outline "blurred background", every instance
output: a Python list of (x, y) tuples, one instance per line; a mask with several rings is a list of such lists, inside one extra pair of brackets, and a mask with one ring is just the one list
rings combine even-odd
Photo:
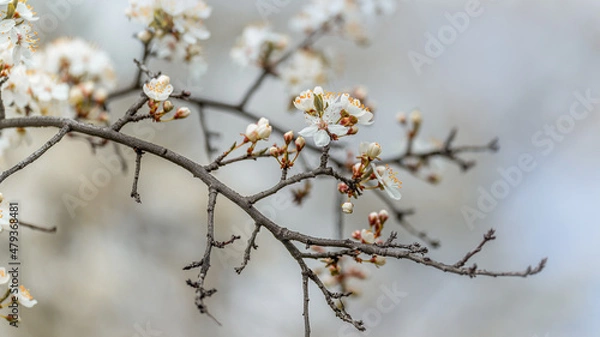
[[(407, 261), (390, 261), (380, 270), (365, 264), (370, 279), (358, 284), (363, 294), (349, 302), (349, 313), (368, 322), (366, 334), (355, 331), (336, 318), (312, 285), (311, 316), (314, 336), (499, 336), (530, 337), (595, 336), (600, 328), (600, 284), (597, 212), (600, 199), (599, 110), (594, 105), (587, 116), (570, 126), (566, 117), (579, 92), (600, 98), (600, 26), (598, 1), (480, 1), (483, 10), (442, 54), (416, 70), (409, 57), (411, 51), (425, 55), (426, 33), (436, 34), (449, 23), (446, 15), (464, 11), (468, 1), (399, 1), (395, 15), (379, 19), (371, 28), (372, 43), (367, 48), (330, 36), (318, 42), (342, 55), (344, 71), (325, 89), (335, 91), (364, 84), (377, 104), (377, 123), (362, 128), (355, 141), (379, 141), (388, 156), (404, 147), (403, 129), (395, 121), (396, 112), (420, 108), (424, 117), (421, 139), (444, 139), (452, 127), (460, 128), (455, 144), (484, 144), (496, 136), (500, 138), (500, 152), (467, 157), (477, 159), (477, 166), (465, 175), (452, 164), (443, 165), (442, 182), (434, 186), (401, 172), (403, 197), (398, 207), (418, 209), (410, 223), (441, 241), (441, 247), (430, 252), (432, 257), (452, 264), (474, 247), (489, 228), (497, 229), (497, 239), (473, 260), (483, 268), (494, 270), (521, 270), (549, 256), (547, 269), (532, 278), (470, 278), (448, 274)], [(113, 154), (111, 146), (93, 155), (85, 141), (65, 140), (32, 165), (4, 182), (1, 190), (7, 200), (21, 202), (21, 219), (41, 225), (58, 225), (58, 233), (52, 235), (22, 229), (21, 256), (23, 262), (21, 279), (40, 303), (33, 309), (21, 309), (23, 322), (18, 330), (0, 323), (0, 335), (45, 337), (98, 336), (301, 336), (303, 331), (300, 269), (283, 248), (264, 230), (249, 265), (240, 276), (232, 269), (241, 262), (245, 241), (215, 253), (207, 284), (219, 289), (207, 302), (222, 326), (199, 314), (194, 304), (194, 291), (184, 283), (197, 273), (181, 271), (184, 265), (201, 257), (204, 250), (207, 190), (203, 184), (179, 168), (149, 155), (144, 157), (139, 189), (143, 204), (137, 204), (129, 197), (135, 155), (126, 150), (130, 167), (127, 174), (111, 173)], [(188, 69), (154, 61), (150, 68), (168, 73), (177, 89), (187, 89), (200, 96), (236, 103), (260, 71), (254, 68), (241, 69), (229, 59), (229, 50), (246, 24), (263, 21), (255, 1), (207, 1), (215, 10), (206, 23), (213, 36), (204, 44), (209, 70), (199, 79), (187, 78)], [(132, 60), (141, 56), (141, 45), (131, 37), (142, 28), (125, 18), (126, 1), (29, 1), (41, 18), (58, 18), (56, 27), (40, 33), (42, 45), (59, 36), (79, 36), (93, 42), (112, 55), (122, 88), (130, 84), (136, 71)], [(263, 202), (259, 208), (280, 224), (313, 235), (334, 236), (335, 184), (327, 179), (315, 182), (312, 197), (300, 208), (291, 203), (288, 192)], [(196, 114), (183, 121), (158, 125), (146, 123), (124, 131), (162, 145), (202, 163), (208, 163)], [(287, 112), (288, 97), (282, 83), (270, 77), (250, 103), (249, 110), (298, 131), (305, 124), (300, 114)], [(273, 185), (279, 178), (278, 167), (272, 159), (257, 163), (246, 163), (218, 171), (217, 177), (247, 195)], [(466, 206), (476, 210), (479, 197), (504, 178), (498, 172), (518, 165), (520, 156), (530, 154), (536, 163), (494, 208), (470, 224), (462, 214)], [(251, 220), (221, 197), (217, 210), (217, 240), (227, 240), (233, 233), (247, 239), (253, 228)], [(212, 109), (207, 115), (208, 127), (223, 134), (215, 143), (222, 149), (237, 139), (249, 121)], [(357, 201), (354, 214), (346, 216), (345, 235), (366, 226), (366, 214), (383, 206), (378, 198), (369, 195)], [(6, 166), (17, 163), (51, 137), (54, 130), (32, 130), (30, 143), (8, 153)], [(80, 187), (108, 171), (107, 183), (70, 212), (64, 198), (80, 196)], [(277, 31), (289, 33), (288, 21), (303, 5), (294, 1), (269, 18)], [(385, 313), (378, 309), (377, 300), (391, 289), (403, 294), (402, 299)], [(110, 105), (115, 116), (121, 116), (133, 98), (125, 98)], [(401, 242), (416, 241), (390, 220), (384, 231), (399, 230)], [(559, 125), (559, 137), (540, 136), (549, 127)], [(0, 248), (7, 253), (7, 240), (0, 240)], [(292, 34), (294, 45), (302, 38)]]

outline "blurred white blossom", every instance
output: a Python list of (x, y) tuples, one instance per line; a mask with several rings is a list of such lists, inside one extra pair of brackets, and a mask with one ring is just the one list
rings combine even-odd
[(256, 25), (250, 25), (245, 28), (242, 34), (237, 40), (236, 44), (232, 49), (230, 55), (234, 61), (242, 66), (246, 66), (253, 64), (263, 65), (273, 53), (284, 50), (288, 44), (288, 36), (273, 32), (270, 26), (261, 24)]
[(151, 51), (159, 58), (175, 61), (182, 61), (194, 65), (194, 69), (205, 68), (200, 42), (209, 38), (211, 34), (204, 25), (204, 20), (211, 15), (212, 9), (203, 0), (129, 0), (129, 6), (126, 10), (126, 15), (132, 20), (145, 26), (145, 30), (138, 35), (141, 41), (149, 44)]
[(334, 27), (338, 33), (359, 43), (363, 43), (368, 40), (367, 31), (367, 23), (375, 17), (382, 14), (389, 15), (395, 10), (396, 4), (396, 0), (311, 0), (304, 8), (301, 13), (292, 19), (290, 23), (292, 29), (306, 33), (312, 33), (329, 23), (329, 28)]
[(327, 53), (310, 49), (301, 49), (294, 54), (282, 69), (280, 74), (287, 87), (289, 92), (295, 93), (299, 92), (305, 88), (314, 86), (327, 84), (331, 79), (335, 71), (334, 62), (334, 57), (331, 53)]

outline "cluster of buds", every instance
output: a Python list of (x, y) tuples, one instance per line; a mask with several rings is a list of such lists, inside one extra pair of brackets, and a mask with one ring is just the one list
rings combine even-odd
[(247, 154), (252, 154), (256, 145), (258, 141), (264, 140), (268, 140), (272, 132), (272, 128), (269, 123), (269, 120), (263, 117), (256, 123), (252, 123), (247, 126), (245, 133), (241, 134), (244, 138), (242, 143), (238, 147), (248, 143), (252, 144), (247, 150)]
[[(292, 168), (294, 164), (300, 153), (306, 144), (305, 139), (301, 136), (297, 137), (294, 141), (294, 135), (293, 131), (288, 131), (283, 135), (285, 145), (279, 147), (275, 143), (269, 150), (270, 155), (274, 157), (278, 162), (281, 166), (281, 169), (287, 169)], [(293, 141), (295, 148), (296, 149), (290, 150), (290, 145)], [(294, 158), (290, 159), (290, 154), (294, 154)]]
[[(344, 292), (350, 292), (354, 295), (360, 294), (358, 290), (349, 288), (348, 281), (353, 279), (358, 280), (364, 280), (368, 277), (367, 273), (355, 264), (351, 264), (349, 257), (341, 256), (334, 258), (327, 258), (319, 260), (325, 265), (322, 267), (315, 269), (315, 273), (322, 275), (324, 284), (329, 287), (341, 287)], [(312, 250), (321, 253), (325, 251), (322, 247), (318, 247), (312, 246)]]
[[(377, 142), (372, 143), (360, 143), (360, 155), (356, 158), (361, 160), (350, 166), (352, 173), (352, 180), (354, 183), (352, 187), (344, 182), (340, 182), (337, 187), (339, 192), (348, 196), (348, 201), (342, 204), (342, 211), (348, 214), (352, 213), (354, 206), (350, 200), (352, 197), (357, 198), (361, 191), (368, 189), (384, 189), (392, 199), (398, 200), (402, 197), (399, 191), (402, 183), (397, 179), (396, 174), (389, 166), (378, 166), (373, 163), (376, 160), (380, 160), (379, 156), (382, 152), (382, 148)], [(378, 182), (376, 185), (368, 185), (372, 181)]]
[(371, 212), (368, 217), (369, 229), (357, 230), (353, 232), (352, 237), (366, 244), (381, 243), (380, 237), (385, 223), (389, 217), (388, 211), (382, 209), (379, 213), (375, 212)]
[(72, 86), (69, 93), (69, 102), (75, 111), (76, 118), (89, 119), (93, 119), (102, 122), (107, 122), (109, 119), (108, 115), (104, 108), (106, 100), (108, 97), (108, 91), (103, 88), (96, 88), (95, 84), (91, 81), (87, 81)]
[(174, 120), (183, 119), (187, 118), (191, 114), (191, 110), (186, 107), (181, 107), (177, 109), (171, 118), (163, 120), (161, 118), (175, 109), (175, 108), (172, 102), (168, 100), (174, 89), (170, 82), (170, 78), (165, 75), (160, 75), (160, 76), (151, 80), (143, 86), (144, 93), (148, 96), (149, 100), (148, 105), (150, 109), (150, 113), (156, 122), (166, 122)]
[(420, 110), (414, 109), (407, 118), (406, 114), (403, 112), (399, 112), (396, 117), (397, 121), (403, 126), (408, 127), (408, 138), (413, 140), (417, 136), (422, 124), (422, 118)]

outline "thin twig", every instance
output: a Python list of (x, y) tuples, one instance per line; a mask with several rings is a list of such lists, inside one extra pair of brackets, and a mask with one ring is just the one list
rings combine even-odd
[(42, 227), (26, 222), (19, 220), (19, 226), (21, 226), (37, 231), (48, 233), (53, 233), (57, 232), (57, 228), (56, 226), (48, 228), (49, 227)]
[[(47, 151), (63, 139), (64, 136), (70, 132), (70, 126), (64, 124), (61, 128), (57, 134), (55, 135), (41, 147), (25, 159), (17, 164), (11, 168), (3, 172), (0, 176), (0, 183), (13, 174), (20, 170), (24, 168), (38, 159)], [(8, 121), (6, 118), (2, 121)]]
[(254, 249), (256, 250), (258, 247), (256, 244), (256, 239), (261, 227), (260, 225), (256, 224), (251, 236), (248, 241), (245, 251), (243, 261), (241, 265), (241, 266), (235, 268), (236, 273), (239, 274), (243, 271), (249, 262), (251, 257), (251, 250)]
[(133, 184), (132, 186), (132, 190), (130, 195), (136, 202), (141, 204), (141, 198), (138, 192), (138, 184), (141, 168), (141, 163), (144, 152), (138, 149), (135, 149), (136, 155), (136, 162), (135, 160), (136, 165)]

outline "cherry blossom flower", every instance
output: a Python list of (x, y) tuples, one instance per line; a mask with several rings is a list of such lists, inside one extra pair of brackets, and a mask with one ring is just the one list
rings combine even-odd
[(7, 284), (10, 278), (5, 268), (4, 267), (0, 267), (0, 285)]
[(396, 173), (392, 171), (392, 169), (388, 165), (384, 166), (376, 166), (372, 163), (373, 171), (380, 185), (387, 193), (392, 199), (399, 200), (401, 199), (401, 195), (399, 189), (401, 188), (402, 182), (396, 177)]
[(284, 50), (288, 44), (288, 37), (284, 35), (273, 32), (269, 25), (251, 25), (246, 27), (231, 51), (230, 55), (234, 61), (242, 66), (247, 66), (250, 64), (257, 64), (261, 65), (274, 52)]
[(374, 233), (370, 230), (363, 229), (360, 233), (361, 240), (365, 243), (369, 244), (373, 244), (375, 242), (375, 238)]
[(48, 115), (54, 113), (59, 113), (66, 117), (71, 117), (68, 109), (64, 109), (69, 93), (69, 87), (65, 84), (59, 83), (57, 78), (45, 72), (34, 69), (27, 69), (25, 65), (19, 65), (12, 68), (10, 78), (1, 88), (4, 102), (7, 109), (7, 115), (15, 114), (40, 115)]
[(30, 293), (28, 289), (26, 289), (22, 284), (18, 289), (18, 295), (17, 297), (20, 304), (28, 308), (32, 307), (38, 303), (33, 297)]
[(379, 15), (388, 15), (394, 12), (396, 0), (311, 0), (306, 6), (301, 13), (291, 20), (290, 25), (293, 30), (311, 33), (319, 29), (324, 25), (330, 23), (331, 26), (337, 26), (339, 29), (338, 33), (348, 37), (359, 43), (365, 43), (368, 39), (366, 31), (368, 21)]
[(174, 90), (173, 86), (170, 83), (170, 79), (167, 75), (162, 75), (157, 78), (154, 78), (144, 85), (143, 90), (146, 95), (151, 99), (158, 102), (166, 101)]
[(289, 92), (296, 93), (308, 87), (312, 87), (316, 85), (324, 85), (328, 83), (335, 73), (335, 69), (331, 65), (341, 63), (336, 61), (332, 53), (321, 51), (317, 51), (313, 49), (301, 49), (294, 54), (281, 70), (281, 78), (284, 81)]
[(342, 136), (349, 134), (349, 130), (357, 124), (368, 125), (372, 123), (373, 114), (358, 101), (347, 94), (337, 94), (329, 92), (324, 92), (321, 87), (315, 87), (314, 91), (308, 90), (303, 92), (293, 101), (296, 108), (305, 112), (305, 118), (309, 126), (300, 131), (300, 135), (304, 137), (313, 137), (316, 145), (322, 147), (328, 145), (331, 139), (335, 140)]
[(97, 120), (101, 121), (106, 119), (108, 115), (105, 108), (105, 102), (109, 93), (115, 89), (117, 84), (114, 66), (108, 54), (87, 41), (76, 38), (60, 38), (45, 46), (42, 50), (38, 51), (33, 58), (35, 69), (51, 74), (68, 87), (68, 101), (71, 107), (71, 116), (92, 121)]
[(126, 15), (131, 19), (146, 26), (142, 34), (138, 34), (142, 42), (150, 45), (150, 49), (160, 58), (172, 61), (182, 61), (193, 65), (193, 69), (198, 69), (198, 66), (204, 67), (204, 60), (201, 54), (200, 42), (209, 38), (211, 34), (204, 25), (204, 20), (211, 16), (212, 10), (203, 0), (129, 0), (129, 6), (126, 10)]
[[(0, 20), (0, 46), (3, 50), (7, 50), (11, 55), (11, 64), (18, 64), (22, 61), (29, 64), (30, 58), (34, 50), (36, 41), (35, 34), (30, 23), (38, 20), (30, 5), (26, 5), (26, 0), (21, 0), (16, 3), (16, 8), (12, 1), (3, 1), (0, 5), (8, 5), (5, 17)], [(9, 63), (4, 55), (0, 60), (3, 63)]]

